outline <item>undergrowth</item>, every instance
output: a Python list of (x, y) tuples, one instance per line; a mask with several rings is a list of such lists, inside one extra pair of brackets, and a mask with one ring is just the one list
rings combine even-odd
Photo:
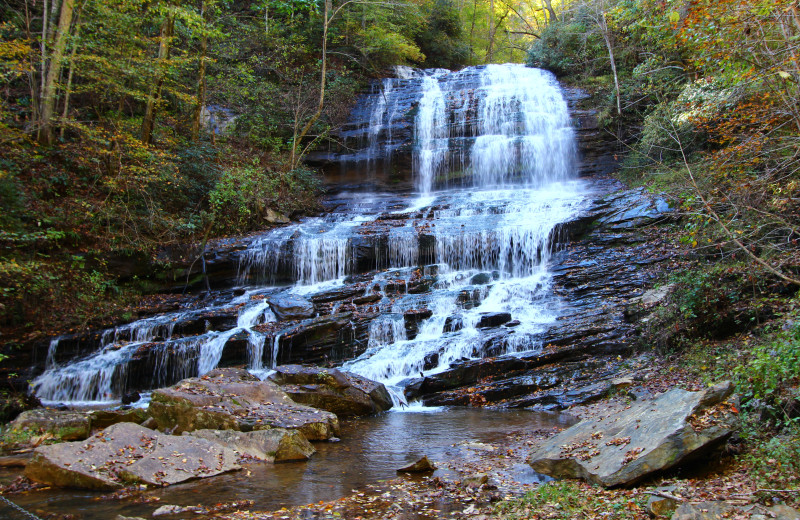
[(545, 518), (555, 520), (569, 520), (577, 518), (613, 518), (623, 520), (644, 518), (648, 495), (629, 492), (616, 492), (593, 487), (587, 484), (570, 480), (546, 482), (517, 499), (504, 501), (497, 505), (496, 512), (501, 519), (518, 520), (533, 518)]
[(745, 442), (737, 460), (762, 490), (793, 490), (782, 497), (789, 501), (796, 501), (800, 472), (800, 297), (793, 288), (781, 284), (744, 263), (718, 262), (705, 265), (691, 265), (669, 276), (668, 281), (673, 284), (670, 297), (651, 316), (643, 330), (643, 341), (658, 345), (661, 352), (708, 385), (727, 379), (733, 381), (740, 404), (739, 434)]

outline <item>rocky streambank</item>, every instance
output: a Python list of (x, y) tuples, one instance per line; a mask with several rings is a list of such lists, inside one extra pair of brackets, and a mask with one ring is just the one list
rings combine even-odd
[[(7, 450), (13, 440), (18, 453), (34, 447), (31, 459), (24, 463), (26, 477), (36, 483), (60, 487), (113, 490), (136, 484), (148, 486), (165, 486), (242, 469), (242, 464), (253, 461), (280, 462), (307, 460), (316, 451), (309, 441), (331, 441), (339, 434), (339, 419), (332, 409), (345, 417), (376, 413), (390, 408), (392, 403), (384, 386), (361, 377), (336, 370), (284, 366), (269, 380), (263, 381), (240, 369), (216, 369), (201, 377), (184, 380), (174, 386), (154, 391), (149, 408), (100, 412), (37, 410), (24, 413), (9, 425), (4, 434)], [(308, 406), (293, 400), (290, 395), (315, 405)]]

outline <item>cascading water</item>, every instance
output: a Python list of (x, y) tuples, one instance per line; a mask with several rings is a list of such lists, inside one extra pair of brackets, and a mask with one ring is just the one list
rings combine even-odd
[[(192, 319), (193, 313), (186, 312), (145, 319), (104, 331), (97, 351), (78, 361), (62, 366), (55, 363), (54, 358), (59, 342), (58, 337), (51, 342), (46, 370), (30, 384), (36, 395), (45, 402), (99, 403), (109, 401), (119, 397), (126, 390), (124, 386), (128, 365), (140, 348), (155, 344), (154, 369), (150, 377), (150, 387), (155, 388), (185, 378), (205, 373), (217, 366), (227, 341), (235, 334), (242, 332), (248, 334), (252, 347), (251, 367), (257, 371), (263, 368), (262, 358), (265, 338), (251, 328), (258, 324), (276, 320), (266, 301), (259, 300), (254, 304), (246, 304), (249, 294), (233, 299), (228, 306), (239, 306), (236, 326), (226, 331), (210, 331), (187, 338), (175, 338), (172, 333), (179, 321)], [(224, 309), (227, 305), (218, 307)]]
[[(470, 68), (450, 75), (435, 71), (424, 78), (415, 124), (415, 172), (418, 191), (425, 196), (438, 185), (462, 187), (435, 193), (434, 212), (435, 262), (438, 266), (437, 290), (425, 298), (412, 296), (395, 302), (392, 311), (401, 313), (410, 308), (423, 306), (431, 310), (433, 315), (421, 324), (418, 335), (410, 340), (399, 339), (367, 351), (361, 357), (345, 364), (347, 369), (389, 384), (401, 384), (403, 379), (443, 370), (461, 359), (528, 351), (538, 347), (536, 336), (558, 316), (558, 303), (548, 291), (550, 277), (546, 267), (553, 245), (550, 241), (555, 227), (576, 213), (583, 201), (579, 183), (574, 181), (575, 143), (566, 104), (551, 74), (522, 66), (492, 65), (479, 69)], [(485, 316), (509, 313), (515, 326), (510, 333), (485, 333)], [(471, 77), (480, 80), (478, 88), (464, 88)]]
[[(295, 354), (284, 352), (297, 332), (297, 321), (280, 323), (263, 296), (287, 294), (312, 300), (317, 318), (344, 316), (341, 321), (367, 319), (366, 340), (352, 348), (359, 356), (344, 360), (344, 368), (391, 385), (403, 386), (403, 379), (441, 371), (463, 359), (511, 354), (539, 349), (538, 336), (559, 316), (560, 304), (549, 288), (548, 260), (555, 246), (554, 233), (558, 225), (576, 214), (585, 202), (581, 182), (574, 179), (575, 147), (567, 106), (552, 74), (518, 65), (491, 65), (454, 72), (402, 70), (403, 74), (379, 83), (355, 111), (348, 135), (361, 150), (341, 157), (369, 167), (381, 160), (384, 166), (403, 153), (411, 154), (416, 194), (404, 198), (392, 193), (343, 193), (329, 201), (333, 211), (256, 236), (239, 255), (238, 295), (205, 308), (158, 316), (106, 331), (98, 350), (70, 363), (57, 363), (59, 340), (53, 340), (45, 371), (31, 385), (45, 401), (104, 401), (116, 399), (125, 389), (121, 381), (130, 376), (131, 364), (144, 350), (155, 356), (155, 368), (146, 385), (152, 388), (205, 372), (219, 365), (233, 345), (245, 345), (244, 363), (257, 375)], [(335, 341), (357, 343), (355, 323), (349, 336), (340, 329)], [(212, 320), (216, 312), (235, 312), (236, 319), (230, 323)], [(210, 315), (201, 328), (186, 326)], [(314, 299), (333, 290), (342, 294)]]

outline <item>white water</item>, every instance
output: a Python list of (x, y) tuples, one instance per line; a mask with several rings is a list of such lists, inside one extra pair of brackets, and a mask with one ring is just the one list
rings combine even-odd
[[(346, 285), (345, 278), (355, 272), (354, 249), (380, 215), (400, 215), (406, 223), (389, 228), (378, 264), (364, 293), (378, 292), (382, 298), (370, 305), (381, 313), (369, 326), (369, 339), (362, 356), (344, 363), (344, 368), (400, 388), (404, 379), (440, 372), (463, 360), (533, 351), (540, 348), (537, 337), (559, 317), (561, 303), (552, 293), (548, 263), (556, 244), (552, 243), (555, 227), (577, 214), (585, 200), (582, 183), (574, 179), (575, 147), (568, 111), (554, 78), (545, 72), (516, 65), (492, 65), (450, 73), (444, 70), (403, 72), (402, 77), (384, 81), (376, 99), (367, 100), (371, 109), (363, 157), (379, 157), (381, 146), (395, 146), (390, 130), (410, 115), (397, 108), (415, 96), (413, 162), (416, 196), (401, 207), (395, 194), (341, 194), (341, 210), (275, 229), (253, 240), (240, 255), (239, 284), (257, 284), (242, 295), (200, 311), (234, 309), (237, 323), (226, 330), (208, 330), (195, 335), (175, 336), (176, 324), (192, 319), (193, 311), (162, 315), (105, 331), (99, 350), (69, 364), (58, 365), (59, 339), (51, 341), (45, 371), (31, 386), (45, 402), (108, 402), (119, 398), (132, 360), (144, 350), (155, 358), (155, 372), (149, 375), (152, 388), (206, 372), (218, 366), (231, 339), (246, 338), (248, 369), (263, 378), (278, 362), (284, 328), (266, 334), (253, 329), (256, 325), (276, 321), (261, 293), (280, 283), (293, 285), (283, 290), (305, 297)], [(509, 313), (515, 327), (480, 328), (481, 318), (491, 313)], [(404, 313), (428, 308), (433, 314), (416, 325), (416, 335), (408, 334)], [(431, 291), (409, 295), (407, 288), (422, 276), (430, 276)], [(433, 239), (424, 256), (432, 265), (423, 266), (420, 235)], [(334, 302), (333, 312), (351, 305)]]
[(415, 134), (416, 146), (414, 158), (416, 185), (422, 196), (430, 193), (434, 179), (440, 172), (449, 148), (449, 135), (445, 99), (439, 80), (444, 74), (437, 71), (431, 76), (424, 76), (422, 83), (422, 97), (419, 102), (418, 111), (415, 123)]
[(224, 332), (210, 331), (187, 339), (173, 338), (173, 331), (177, 322), (190, 316), (188, 312), (143, 319), (126, 325), (106, 330), (99, 349), (82, 359), (60, 367), (53, 361), (59, 338), (51, 342), (46, 369), (42, 374), (31, 382), (31, 387), (36, 395), (45, 403), (59, 403), (94, 404), (119, 400), (121, 384), (125, 380), (129, 362), (139, 349), (153, 342), (157, 343), (152, 349), (155, 365), (151, 380), (154, 388), (184, 378), (206, 373), (218, 365), (226, 342), (237, 333), (248, 333), (251, 347), (250, 367), (257, 371), (263, 368), (263, 347), (265, 337), (252, 329), (255, 325), (275, 321), (275, 317), (265, 300), (258, 300), (253, 304), (248, 303), (250, 294), (246, 294), (231, 301), (231, 305), (241, 305), (238, 311), (237, 326)]
[[(472, 179), (472, 184), (483, 189), (511, 184), (537, 187), (569, 178), (575, 162), (575, 142), (567, 105), (552, 75), (543, 71), (518, 65), (488, 65), (478, 71), (472, 67), (450, 75), (437, 71), (423, 79), (421, 97), (415, 122), (415, 152), (414, 161), (417, 188), (421, 194), (431, 193), (441, 174), (461, 172), (463, 177)], [(463, 82), (477, 73), (479, 84), (476, 88), (464, 89)], [(463, 146), (466, 138), (475, 138), (471, 146)]]
[[(406, 378), (439, 372), (462, 360), (501, 354), (510, 354), (538, 349), (536, 338), (559, 314), (559, 302), (552, 297), (547, 266), (553, 246), (550, 241), (555, 226), (576, 214), (584, 200), (581, 183), (574, 181), (575, 145), (566, 104), (551, 75), (542, 71), (516, 66), (489, 65), (480, 71), (480, 87), (471, 91), (454, 90), (465, 75), (476, 74), (472, 68), (448, 76), (439, 72), (424, 77), (415, 128), (416, 144), (414, 162), (417, 187), (427, 205), (441, 207), (434, 212), (435, 257), (439, 273), (436, 291), (425, 298), (409, 297), (395, 302), (392, 311), (399, 313), (412, 308), (426, 307), (434, 314), (420, 325), (418, 335), (412, 340), (387, 337), (386, 320), (373, 322), (368, 350), (357, 359), (344, 364), (347, 369), (394, 386)], [(493, 342), (476, 326), (484, 314), (507, 312), (520, 323), (511, 332)], [(471, 188), (434, 192), (437, 178), (448, 163), (461, 164), (471, 180)], [(468, 153), (451, 149), (455, 137), (475, 137)], [(407, 265), (408, 251), (396, 247), (397, 266)], [(471, 278), (478, 273), (493, 280), (489, 285), (474, 285)], [(462, 324), (460, 330), (444, 332), (448, 317)], [(465, 308), (462, 301), (465, 291), (473, 297), (473, 308)], [(468, 100), (477, 97), (477, 106)]]

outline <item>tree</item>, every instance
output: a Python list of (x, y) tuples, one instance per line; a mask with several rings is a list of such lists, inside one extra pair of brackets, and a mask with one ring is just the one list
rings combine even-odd
[(174, 29), (175, 15), (171, 9), (168, 8), (162, 19), (160, 30), (158, 56), (156, 66), (156, 72), (154, 80), (154, 84), (147, 99), (145, 111), (141, 129), (141, 139), (143, 143), (147, 144), (151, 143), (157, 108), (157, 104), (161, 98), (163, 85), (165, 80)]
[(609, 7), (608, 0), (595, 0), (587, 4), (589, 15), (592, 19), (604, 42), (607, 50), (614, 83), (617, 113), (617, 115), (622, 115), (620, 87), (618, 76), (614, 48), (614, 35), (608, 24), (608, 15)]
[[(322, 114), (325, 106), (325, 100), (328, 78), (328, 51), (329, 35), (336, 20), (344, 15), (347, 9), (357, 5), (364, 6), (372, 6), (379, 8), (395, 5), (402, 6), (388, 1), (372, 0), (346, 0), (338, 5), (334, 5), (332, 0), (322, 0), (323, 10), (321, 14), (322, 26), (319, 81), (317, 89), (318, 93), (318, 100), (314, 111), (303, 123), (300, 119), (301, 111), (295, 110), (295, 123), (291, 141), (289, 165), (290, 169), (296, 169), (309, 146), (303, 147), (302, 143)], [(404, 56), (411, 56), (422, 57), (418, 49), (407, 47), (403, 54)]]
[[(63, 66), (63, 60), (72, 24), (72, 20), (75, 9), (75, 0), (62, 0), (58, 26), (55, 32), (55, 38), (52, 52), (46, 74), (44, 72), (44, 54), (43, 58), (43, 76), (46, 76), (41, 95), (41, 111), (39, 127), (39, 139), (43, 144), (52, 145), (55, 140), (54, 124), (53, 120), (56, 106), (58, 82)], [(46, 21), (42, 30), (46, 32)]]

